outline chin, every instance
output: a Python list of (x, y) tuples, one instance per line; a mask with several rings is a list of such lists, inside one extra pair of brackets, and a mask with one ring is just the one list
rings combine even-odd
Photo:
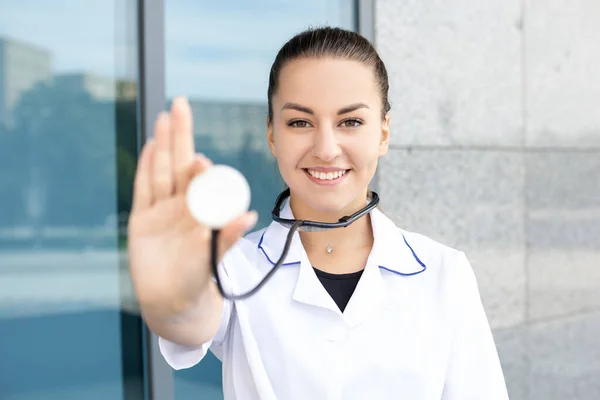
[[(329, 219), (338, 219), (345, 215), (349, 215), (357, 211), (366, 204), (366, 198), (364, 203), (357, 206), (357, 199), (362, 191), (360, 188), (356, 188), (356, 183), (351, 180), (352, 176), (348, 176), (349, 179), (339, 185), (318, 187), (312, 182), (305, 182), (306, 177), (303, 175), (301, 180), (293, 179), (286, 181), (292, 192), (299, 202), (303, 203), (308, 209), (305, 211), (321, 214), (330, 215)], [(292, 177), (297, 179), (297, 176)]]
[[(311, 208), (318, 213), (329, 214), (335, 215), (337, 219), (348, 213), (348, 208), (351, 207), (356, 197), (346, 194), (337, 194), (333, 192), (332, 193), (310, 194), (309, 192), (308, 198), (304, 197), (303, 201)], [(358, 210), (351, 210), (350, 214), (351, 214)]]

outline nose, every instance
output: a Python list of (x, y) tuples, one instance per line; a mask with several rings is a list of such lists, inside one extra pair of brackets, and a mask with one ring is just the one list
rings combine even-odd
[(337, 139), (336, 132), (330, 128), (321, 128), (323, 129), (316, 130), (314, 135), (313, 152), (313, 156), (323, 161), (328, 162), (333, 160), (341, 155), (342, 151)]

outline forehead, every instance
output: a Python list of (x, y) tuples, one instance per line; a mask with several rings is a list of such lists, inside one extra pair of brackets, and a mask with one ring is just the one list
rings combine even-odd
[(283, 67), (279, 76), (278, 88), (273, 98), (274, 103), (294, 102), (312, 107), (325, 109), (345, 106), (352, 103), (363, 102), (369, 104), (375, 104), (379, 102), (379, 92), (374, 73), (371, 67), (358, 61), (328, 58), (306, 58), (292, 61)]

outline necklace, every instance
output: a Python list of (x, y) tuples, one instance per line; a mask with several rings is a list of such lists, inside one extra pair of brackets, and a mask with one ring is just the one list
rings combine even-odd
[(328, 245), (326, 250), (328, 254), (331, 254), (333, 251), (333, 249), (331, 245)]

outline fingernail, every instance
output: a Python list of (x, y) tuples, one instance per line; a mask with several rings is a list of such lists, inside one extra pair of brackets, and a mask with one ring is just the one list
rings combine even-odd
[(212, 166), (213, 164), (212, 160), (211, 160), (207, 157), (203, 155), (199, 155), (201, 156), (197, 156), (196, 159), (204, 168), (208, 168)]
[(169, 115), (166, 111), (163, 111), (159, 112), (157, 119), (160, 124), (165, 123), (168, 119)]
[(173, 103), (173, 104), (177, 104), (184, 105), (186, 102), (187, 104), (187, 97), (183, 96), (178, 96), (174, 98)]
[(195, 157), (195, 161), (197, 165), (202, 166), (202, 168), (206, 168), (210, 166), (211, 164), (210, 160), (206, 157), (203, 155), (198, 155)]

